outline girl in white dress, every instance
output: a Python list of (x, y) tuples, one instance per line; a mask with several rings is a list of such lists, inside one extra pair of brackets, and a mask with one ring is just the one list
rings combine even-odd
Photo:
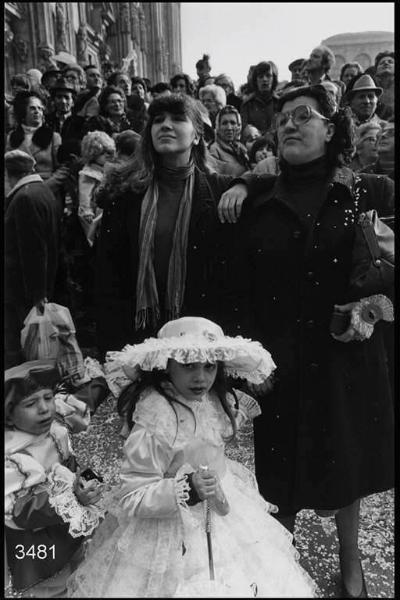
[(109, 513), (90, 545), (86, 559), (70, 581), (70, 596), (75, 597), (296, 597), (314, 597), (315, 585), (298, 563), (291, 535), (270, 513), (278, 509), (264, 501), (258, 491), (254, 476), (246, 467), (224, 456), (225, 446), (245, 421), (260, 415), (260, 408), (253, 398), (228, 386), (226, 377), (242, 378), (255, 385), (265, 382), (275, 368), (271, 355), (258, 343), (238, 337), (226, 337), (218, 325), (201, 317), (185, 317), (169, 322), (161, 328), (157, 337), (108, 355), (109, 384), (119, 397), (119, 410), (125, 415), (131, 431), (125, 444), (120, 486)]

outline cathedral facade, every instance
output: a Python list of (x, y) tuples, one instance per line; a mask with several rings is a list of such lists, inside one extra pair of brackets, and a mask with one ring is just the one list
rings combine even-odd
[(5, 71), (6, 90), (12, 75), (36, 68), (43, 72), (48, 68), (68, 62), (75, 62), (83, 66), (94, 64), (101, 68), (106, 76), (109, 69), (123, 69), (131, 76), (135, 75), (148, 77), (153, 84), (159, 81), (167, 81), (182, 68), (180, 3), (170, 2), (109, 2), (36, 2), (5, 2), (4, 6), (5, 48)]

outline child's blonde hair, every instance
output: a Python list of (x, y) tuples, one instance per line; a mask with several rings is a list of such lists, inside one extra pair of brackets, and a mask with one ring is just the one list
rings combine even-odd
[(86, 134), (82, 141), (81, 155), (84, 163), (87, 164), (95, 161), (97, 157), (98, 157), (105, 152), (114, 153), (116, 149), (115, 142), (109, 135), (101, 131), (93, 131)]

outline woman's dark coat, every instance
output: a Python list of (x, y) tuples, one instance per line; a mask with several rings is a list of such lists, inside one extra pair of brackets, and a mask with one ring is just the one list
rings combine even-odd
[[(134, 322), (136, 303), (136, 284), (139, 260), (138, 238), (142, 200), (144, 195), (128, 191), (103, 202), (104, 209), (100, 235), (98, 242), (96, 291), (98, 343), (102, 351), (119, 350), (125, 345), (154, 334), (163, 323), (159, 323), (155, 330), (135, 331)], [(218, 233), (221, 228), (217, 215), (217, 200), (228, 187), (233, 178), (212, 173), (207, 176), (195, 169), (195, 186), (189, 230), (187, 257), (187, 274), (182, 315), (191, 315), (202, 316), (218, 320), (219, 303), (218, 296), (221, 271), (224, 267), (220, 255), (220, 239)]]
[(90, 132), (97, 131), (102, 131), (111, 137), (129, 129), (133, 129), (133, 125), (126, 115), (123, 115), (121, 119), (117, 123), (108, 117), (101, 115), (91, 117), (86, 121), (84, 125), (83, 130), (85, 134)]
[[(388, 384), (386, 356), (382, 338), (383, 323), (378, 323), (372, 337), (367, 341), (345, 343), (334, 340), (328, 331), (334, 305), (349, 302), (348, 286), (354, 230), (354, 218), (359, 211), (376, 208), (380, 216), (393, 214), (393, 182), (385, 177), (352, 173), (349, 169), (342, 168), (328, 186), (326, 200), (308, 228), (291, 204), (286, 201), (281, 177), (271, 176), (267, 191), (248, 204), (241, 220), (232, 277), (235, 282), (233, 297), (227, 299), (227, 307), (232, 306), (230, 333), (258, 339), (270, 351), (277, 366), (274, 390), (262, 400), (262, 414), (255, 422), (255, 450), (256, 472), (261, 494), (281, 508), (281, 514), (291, 514), (303, 508), (333, 509), (346, 506), (362, 496), (389, 489), (393, 484), (393, 406)], [(306, 230), (312, 231), (307, 239)]]
[(240, 110), (242, 122), (242, 132), (247, 125), (254, 125), (263, 134), (267, 132), (271, 127), (277, 108), (278, 99), (274, 92), (266, 101), (260, 94), (253, 93), (243, 101)]

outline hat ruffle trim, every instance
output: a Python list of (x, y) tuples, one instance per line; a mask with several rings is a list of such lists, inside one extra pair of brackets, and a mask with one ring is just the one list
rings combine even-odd
[(173, 359), (184, 364), (199, 362), (204, 363), (209, 362), (214, 363), (218, 361), (224, 362), (226, 373), (235, 378), (245, 379), (249, 382), (256, 384), (263, 383), (271, 374), (275, 370), (276, 366), (269, 352), (263, 348), (259, 342), (249, 340), (238, 336), (234, 338), (226, 336), (221, 339), (210, 339), (196, 335), (186, 335), (178, 337), (158, 338), (150, 338), (137, 345), (126, 345), (121, 352), (111, 352), (107, 354), (108, 371), (120, 366), (132, 382), (139, 376), (138, 368), (145, 371), (160, 370), (165, 370), (169, 359)]

